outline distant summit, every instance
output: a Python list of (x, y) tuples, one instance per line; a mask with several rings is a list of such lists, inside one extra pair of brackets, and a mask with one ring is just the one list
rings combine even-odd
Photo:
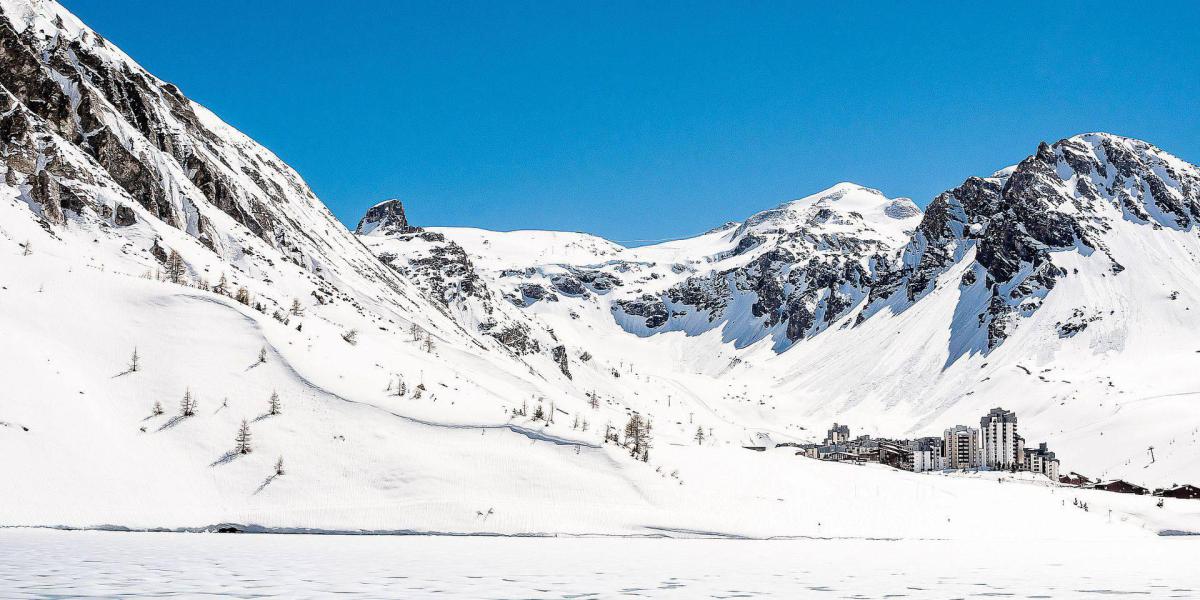
[(413, 229), (408, 223), (402, 203), (399, 199), (390, 199), (379, 203), (370, 208), (359, 222), (355, 230), (356, 235), (384, 235), (409, 232)]

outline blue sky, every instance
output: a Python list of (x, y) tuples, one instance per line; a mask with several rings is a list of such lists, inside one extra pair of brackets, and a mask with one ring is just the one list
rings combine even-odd
[(63, 0), (67, 7), (149, 69), (263, 144), (297, 169), (340, 219), (352, 226), (367, 207), (390, 196), (402, 198), (414, 224), (578, 230), (624, 241), (688, 236), (847, 179), (925, 204), (938, 192), (1020, 160), (1044, 141), (1098, 129), (1145, 139), (1193, 163), (1200, 156), (1200, 3), (921, 3), (688, 2), (550, 2), (234, 1)]

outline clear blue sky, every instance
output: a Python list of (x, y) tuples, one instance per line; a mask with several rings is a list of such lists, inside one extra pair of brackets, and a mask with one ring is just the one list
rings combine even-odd
[(353, 226), (365, 208), (386, 197), (403, 198), (414, 224), (582, 230), (620, 241), (687, 236), (847, 179), (925, 204), (938, 192), (1022, 159), (1042, 141), (1097, 129), (1146, 139), (1194, 163), (1200, 160), (1200, 3), (1044, 2), (1025, 4), (868, 2), (842, 3), (557, 1), (417, 2), (62, 0), (70, 9), (148, 68), (281, 156), (298, 170), (340, 219)]

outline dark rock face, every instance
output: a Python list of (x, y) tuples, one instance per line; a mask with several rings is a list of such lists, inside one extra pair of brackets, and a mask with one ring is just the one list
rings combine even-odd
[(582, 282), (577, 277), (566, 275), (559, 275), (551, 278), (551, 283), (557, 291), (568, 296), (581, 296), (586, 295), (587, 291)]
[(523, 323), (510, 323), (502, 327), (496, 327), (494, 322), (485, 326), (481, 326), (485, 333), (493, 337), (502, 344), (512, 350), (519, 355), (535, 354), (541, 351), (541, 346), (531, 335), (530, 327)]
[(514, 303), (518, 306), (524, 307), (539, 301), (558, 302), (558, 296), (541, 285), (532, 283), (525, 283), (520, 285), (519, 290), (521, 294), (521, 298), (515, 299)]
[[(1111, 229), (1111, 209), (1119, 210), (1125, 219), (1158, 227), (1188, 228), (1200, 214), (1200, 179), (1196, 169), (1143, 142), (1104, 134), (1088, 134), (1039, 146), (1036, 153), (1019, 163), (1006, 178), (970, 178), (959, 187), (939, 195), (930, 205), (904, 255), (904, 267), (887, 273), (871, 291), (870, 302), (881, 302), (902, 289), (909, 304), (921, 299), (939, 276), (973, 249), (979, 270), (968, 270), (959, 281), (964, 288), (976, 285), (980, 274), (991, 298), (977, 321), (988, 331), (988, 350), (1006, 340), (1020, 315), (1034, 312), (1067, 271), (1052, 264), (1053, 253), (1082, 248), (1085, 252), (1098, 251), (1107, 255), (1115, 275), (1125, 270), (1106, 249), (1102, 235)], [(1087, 321), (1062, 323), (1059, 333), (1069, 337), (1086, 327)], [(859, 323), (873, 313), (868, 310), (860, 315)]]
[(359, 222), (354, 232), (360, 235), (377, 231), (383, 234), (399, 234), (412, 232), (416, 229), (409, 226), (401, 201), (396, 199), (392, 199), (380, 203), (370, 208)]
[(652, 329), (660, 327), (666, 323), (670, 314), (664, 302), (654, 295), (644, 295), (638, 300), (617, 300), (614, 304), (614, 309), (619, 309), (627, 314), (644, 318), (646, 327)]
[[(175, 86), (155, 79), (90, 30), (68, 28), (50, 3), (35, 6), (31, 14), (0, 14), (0, 152), (13, 180), (33, 187), (31, 208), (49, 225), (60, 225), (72, 215), (81, 215), (121, 228), (137, 223), (136, 210), (110, 199), (124, 198), (146, 210), (149, 216), (197, 237), (205, 246), (217, 252), (241, 234), (213, 230), (211, 217), (218, 209), (298, 265), (310, 267), (322, 261), (306, 259), (329, 248), (328, 240), (321, 241), (313, 225), (336, 224), (296, 173), (258, 145), (218, 121), (180, 93)], [(298, 203), (321, 210), (320, 221), (303, 225), (291, 215)], [(95, 187), (119, 187), (119, 193), (96, 197)]]
[(551, 352), (553, 360), (557, 363), (562, 373), (569, 379), (573, 378), (569, 368), (567, 351), (565, 346), (560, 345), (552, 348)]
[[(724, 258), (759, 252), (743, 266), (690, 277), (666, 290), (661, 297), (645, 296), (636, 301), (620, 301), (615, 305), (627, 314), (646, 318), (645, 327), (655, 329), (668, 325), (673, 317), (694, 313), (702, 313), (713, 323), (723, 319), (755, 319), (766, 329), (782, 325), (781, 335), (790, 343), (815, 335), (849, 313), (869, 292), (879, 274), (897, 268), (898, 249), (871, 234), (855, 235), (867, 227), (861, 214), (822, 208), (811, 210), (800, 223), (790, 220), (783, 208), (758, 214), (741, 227), (745, 234)], [(746, 315), (730, 313), (736, 296), (753, 295)], [(917, 210), (908, 201), (886, 207), (905, 216), (907, 210)]]

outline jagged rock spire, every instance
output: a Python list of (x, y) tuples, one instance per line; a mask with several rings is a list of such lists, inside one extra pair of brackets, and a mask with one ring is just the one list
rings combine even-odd
[(402, 202), (397, 199), (390, 199), (379, 203), (370, 208), (359, 222), (355, 230), (355, 234), (362, 235), (384, 235), (408, 232), (412, 230), (407, 221)]

